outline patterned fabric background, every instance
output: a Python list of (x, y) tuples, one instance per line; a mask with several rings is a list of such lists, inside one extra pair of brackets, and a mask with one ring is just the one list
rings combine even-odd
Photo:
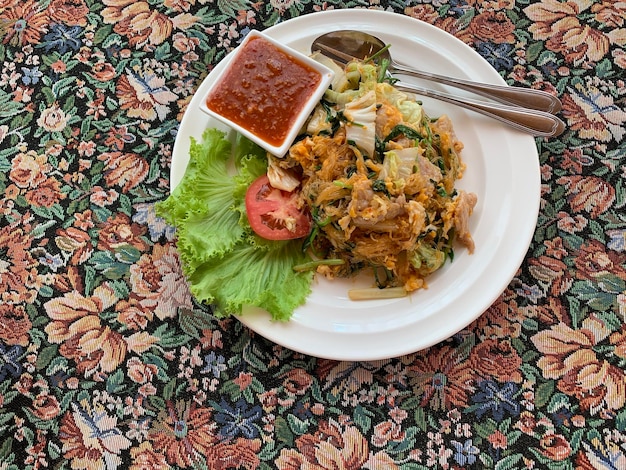
[[(220, 0), (0, 0), (0, 469), (18, 469), (352, 469), (626, 469), (626, 292), (625, 132), (626, 3), (613, 0), (426, 0), (422, 1)], [(350, 7), (389, 10), (424, 20), (462, 39), (494, 66), (509, 84), (548, 90), (562, 98), (567, 131), (556, 139), (537, 139), (542, 171), (542, 204), (536, 232), (525, 261), (507, 290), (479, 319), (442, 344), (400, 358), (356, 363), (317, 359), (287, 350), (252, 333), (234, 319), (218, 320), (192, 299), (179, 265), (174, 231), (155, 216), (154, 204), (167, 196), (173, 143), (184, 110), (201, 80), (248, 32), (315, 11)]]

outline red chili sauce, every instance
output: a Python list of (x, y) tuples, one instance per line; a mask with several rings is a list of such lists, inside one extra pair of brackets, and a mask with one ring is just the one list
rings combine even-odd
[(206, 101), (207, 107), (275, 146), (282, 144), (298, 114), (321, 80), (321, 74), (306, 64), (282, 51), (264, 38), (256, 37), (248, 41), (224, 74), (220, 82), (208, 96)]

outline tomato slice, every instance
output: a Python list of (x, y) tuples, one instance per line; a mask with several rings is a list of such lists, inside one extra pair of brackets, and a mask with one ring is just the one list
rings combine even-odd
[(294, 192), (288, 192), (272, 187), (267, 176), (267, 174), (256, 179), (248, 188), (245, 199), (246, 211), (250, 225), (256, 234), (268, 240), (285, 240), (301, 238), (309, 234), (311, 227), (311, 221), (308, 213), (298, 208), (298, 194)]

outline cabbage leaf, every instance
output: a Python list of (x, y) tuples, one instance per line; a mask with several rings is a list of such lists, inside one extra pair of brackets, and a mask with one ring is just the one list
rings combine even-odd
[(353, 143), (369, 157), (373, 156), (375, 151), (376, 125), (376, 95), (374, 91), (369, 91), (359, 98), (346, 104), (343, 111), (344, 116), (347, 120), (346, 127), (346, 140)]
[(406, 147), (408, 148), (396, 149), (385, 152), (384, 157), (383, 166), (379, 175), (381, 179), (389, 178), (394, 184), (397, 183), (401, 184), (408, 179), (414, 170), (420, 151), (419, 147)]
[(401, 112), (404, 122), (419, 127), (424, 115), (422, 105), (406, 93), (399, 90), (389, 83), (378, 83), (376, 91), (378, 100), (385, 100), (397, 108)]

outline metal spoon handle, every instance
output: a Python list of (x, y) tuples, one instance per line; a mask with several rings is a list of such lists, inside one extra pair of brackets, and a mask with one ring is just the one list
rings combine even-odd
[(431, 90), (425, 89), (409, 84), (398, 82), (394, 84), (397, 89), (440, 100), (474, 111), (498, 120), (507, 124), (517, 129), (538, 137), (550, 137), (559, 135), (565, 130), (565, 123), (552, 114), (546, 112), (495, 103), (491, 103), (473, 100), (464, 98), (460, 99), (451, 95)]
[(532, 89), (494, 85), (481, 83), (439, 75), (414, 69), (411, 67), (393, 61), (390, 67), (390, 70), (423, 79), (449, 85), (475, 93), (498, 101), (504, 103), (511, 104), (555, 114), (561, 110), (561, 101), (556, 97), (544, 91)]

